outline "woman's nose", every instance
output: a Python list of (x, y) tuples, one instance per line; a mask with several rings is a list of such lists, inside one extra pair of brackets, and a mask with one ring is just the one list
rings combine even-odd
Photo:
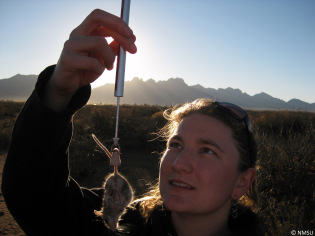
[(178, 172), (191, 173), (193, 169), (192, 160), (193, 159), (192, 156), (193, 155), (189, 150), (184, 148), (181, 152), (178, 153), (172, 164), (172, 168), (176, 171)]

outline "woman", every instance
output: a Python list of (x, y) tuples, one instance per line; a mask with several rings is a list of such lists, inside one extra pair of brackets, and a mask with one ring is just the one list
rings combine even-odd
[[(111, 235), (112, 233), (94, 213), (95, 209), (100, 209), (104, 190), (100, 189), (89, 190), (81, 187), (71, 178), (68, 166), (68, 148), (72, 132), (72, 118), (75, 112), (87, 103), (91, 92), (90, 83), (96, 80), (105, 69), (112, 70), (119, 43), (130, 53), (136, 53), (135, 38), (132, 30), (119, 18), (101, 10), (95, 10), (70, 34), (70, 38), (65, 44), (57, 65), (46, 68), (39, 76), (35, 89), (20, 113), (15, 126), (3, 174), (2, 190), (8, 207), (15, 218), (27, 235)], [(250, 130), (250, 124), (247, 114), (240, 108), (231, 104), (212, 102), (206, 99), (201, 99), (166, 113), (169, 123), (160, 133), (168, 139), (167, 148), (161, 161), (159, 186), (153, 190), (148, 192), (147, 196), (134, 202), (127, 210), (120, 221), (120, 231), (115, 234), (140, 235), (261, 235), (257, 218), (253, 212), (236, 204), (237, 200), (250, 190), (255, 178), (256, 146)], [(103, 37), (111, 36), (114, 40), (110, 45)]]
[(171, 214), (171, 219), (178, 235), (194, 235), (197, 231), (199, 235), (228, 235), (235, 233), (242, 235), (259, 235), (259, 224), (255, 217), (249, 220), (254, 215), (247, 210), (238, 208), (236, 201), (243, 196), (242, 203), (247, 206), (250, 202), (253, 208), (256, 201), (256, 192), (253, 184), (255, 179), (256, 173), (254, 168), (256, 160), (256, 144), (251, 132), (251, 124), (246, 112), (239, 107), (229, 103), (213, 102), (209, 99), (198, 99), (193, 102), (165, 112), (165, 116), (169, 122), (160, 132), (167, 140), (167, 148), (161, 160), (159, 186), (146, 197), (140, 200), (140, 208), (143, 214), (148, 217), (152, 209), (164, 206)]

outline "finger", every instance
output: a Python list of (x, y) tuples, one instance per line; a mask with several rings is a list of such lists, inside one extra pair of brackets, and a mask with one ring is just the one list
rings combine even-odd
[(135, 35), (131, 35), (133, 36), (131, 37), (134, 43), (135, 41), (136, 43), (136, 36)]
[(110, 36), (120, 43), (125, 50), (131, 53), (136, 53), (137, 49), (134, 43), (134, 36), (132, 31), (126, 23), (120, 18), (104, 11), (98, 9), (95, 10), (70, 34), (70, 38), (84, 35), (87, 36), (94, 35), (106, 37)]
[(119, 51), (119, 46), (122, 45), (124, 49), (125, 50), (132, 54), (133, 54), (137, 52), (137, 48), (135, 44), (136, 36), (133, 35), (131, 39), (130, 39), (131, 41), (126, 42), (122, 44), (121, 44), (115, 39), (109, 44), (111, 48), (115, 54), (116, 55), (118, 55)]
[[(119, 46), (120, 46), (118, 42), (115, 40), (113, 40), (109, 45), (114, 53), (116, 54), (114, 55), (118, 55), (119, 51)], [(137, 41), (136, 40), (136, 36), (134, 34), (132, 37), (133, 42)]]
[(121, 18), (99, 9), (95, 9), (97, 10), (92, 11), (80, 25), (74, 30), (73, 34), (89, 35), (93, 34), (91, 33), (100, 26), (102, 26), (107, 29), (110, 29), (113, 33), (113, 31), (116, 32), (124, 37), (128, 38), (132, 36), (133, 32), (132, 31), (129, 27)]
[(120, 47), (119, 43), (117, 41), (113, 40), (109, 45), (116, 56), (117, 54), (118, 56), (119, 51), (119, 47)]
[(84, 55), (93, 57), (99, 60), (100, 63), (108, 69), (112, 68), (113, 64), (115, 60), (115, 54), (111, 48), (108, 44), (105, 38), (93, 36), (94, 37), (87, 37), (83, 36), (83, 37), (72, 38), (65, 43), (65, 49), (74, 52)]
[(89, 73), (93, 76), (87, 76), (85, 81), (82, 81), (81, 87), (82, 86), (83, 86), (93, 82), (104, 72), (105, 68), (97, 59), (93, 57), (89, 57), (82, 55), (77, 54), (70, 52), (66, 52), (58, 63), (62, 66), (66, 66), (68, 71), (77, 72), (79, 71), (82, 72), (84, 71)]
[(135, 53), (137, 52), (137, 48), (135, 44), (135, 40), (136, 36), (135, 35), (131, 35), (129, 38), (125, 37), (110, 29), (107, 29), (102, 26), (100, 26), (100, 27), (96, 29), (97, 35), (104, 36), (104, 37), (111, 36), (114, 40), (118, 42), (118, 44), (122, 45), (123, 48), (130, 53), (134, 54)]

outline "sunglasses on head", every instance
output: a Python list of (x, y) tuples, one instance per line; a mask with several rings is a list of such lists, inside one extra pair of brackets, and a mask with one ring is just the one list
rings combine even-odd
[[(245, 122), (247, 129), (248, 140), (250, 140), (250, 135), (252, 127), (251, 126), (251, 122), (247, 113), (240, 107), (234, 104), (225, 102), (214, 102), (215, 106), (216, 104), (217, 109), (233, 117), (239, 121), (241, 122)], [(249, 164), (250, 168), (253, 164), (251, 158), (249, 158)], [(251, 146), (249, 141), (248, 145), (249, 149), (249, 153), (251, 153)]]
[(246, 125), (249, 132), (251, 132), (252, 127), (251, 126), (251, 122), (247, 113), (240, 107), (234, 104), (225, 102), (214, 102), (214, 103), (219, 110), (235, 118), (240, 121), (244, 121)]

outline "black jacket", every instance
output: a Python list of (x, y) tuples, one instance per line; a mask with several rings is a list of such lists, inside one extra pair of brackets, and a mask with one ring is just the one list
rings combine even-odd
[[(11, 143), (3, 173), (2, 191), (7, 205), (13, 216), (27, 235), (85, 235), (114, 235), (111, 231), (106, 228), (101, 220), (95, 216), (94, 209), (101, 209), (103, 189), (88, 189), (80, 187), (69, 175), (68, 158), (68, 147), (70, 143), (72, 132), (72, 118), (76, 111), (86, 104), (90, 96), (91, 90), (90, 86), (83, 87), (75, 94), (66, 111), (57, 113), (44, 106), (41, 99), (41, 93), (54, 70), (54, 66), (46, 68), (40, 75), (34, 91), (25, 104), (18, 117), (13, 131)], [(171, 219), (171, 214), (168, 210), (160, 208), (155, 209), (151, 215), (149, 220), (145, 221), (136, 208), (129, 208), (120, 222), (126, 235), (154, 235), (158, 236), (167, 235), (176, 235)], [(247, 210), (235, 221), (230, 221), (230, 227), (236, 235), (262, 235), (257, 218), (251, 211)]]

